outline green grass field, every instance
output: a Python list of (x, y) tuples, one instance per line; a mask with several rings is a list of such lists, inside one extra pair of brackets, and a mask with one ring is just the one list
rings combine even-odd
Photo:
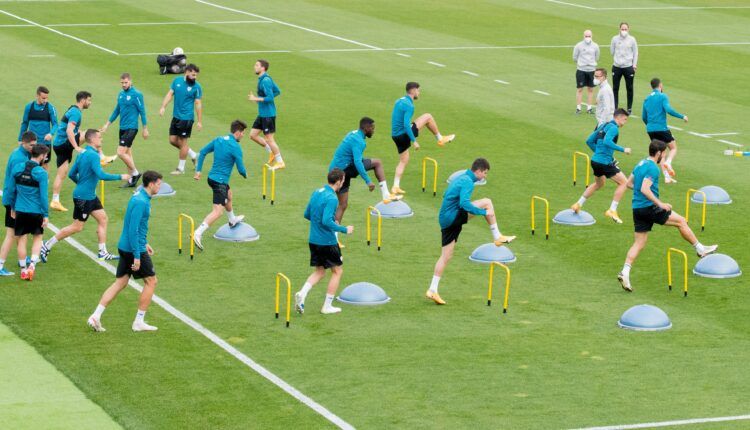
[[(248, 139), (242, 143), (250, 176), (232, 179), (236, 210), (262, 234), (258, 242), (234, 244), (203, 237), (207, 249), (192, 260), (177, 253), (177, 215), (183, 211), (199, 221), (210, 209), (210, 188), (188, 175), (164, 178), (178, 191), (175, 197), (153, 200), (150, 235), (161, 298), (355, 428), (442, 428), (565, 429), (749, 414), (747, 360), (750, 304), (745, 277), (717, 281), (690, 275), (690, 296), (666, 289), (666, 249), (672, 245), (688, 252), (691, 267), (698, 259), (674, 229), (655, 228), (631, 275), (636, 292), (625, 294), (615, 279), (632, 239), (629, 191), (619, 209), (626, 223), (617, 226), (603, 216), (615, 188), (610, 183), (585, 206), (599, 221), (586, 229), (553, 225), (550, 240), (529, 233), (531, 195), (548, 197), (553, 215), (576, 201), (584, 187), (571, 187), (571, 158), (595, 124), (592, 115), (574, 115), (574, 66), (570, 53), (586, 27), (602, 47), (601, 66), (611, 67), (608, 44), (620, 21), (628, 21), (641, 47), (633, 116), (619, 139), (635, 153), (618, 157), (626, 174), (646, 155), (648, 140), (639, 114), (651, 77), (662, 77), (674, 108), (689, 115), (690, 123), (671, 121), (681, 151), (675, 163), (679, 184), (661, 187), (662, 198), (684, 214), (685, 190), (712, 184), (725, 188), (735, 201), (730, 206), (709, 206), (706, 230), (697, 237), (748, 265), (748, 160), (722, 155), (727, 143), (748, 144), (746, 67), (750, 64), (750, 2), (739, 0), (635, 0), (625, 3), (585, 0), (571, 2), (488, 0), (482, 1), (242, 0), (56, 1), (0, 1), (0, 125), (6, 140), (0, 155), (3, 165), (14, 146), (23, 105), (31, 100), (38, 84), (51, 88), (50, 100), (62, 113), (82, 88), (93, 93), (93, 105), (84, 114), (83, 127), (101, 127), (113, 109), (121, 72), (129, 71), (146, 100), (151, 138), (134, 143), (137, 165), (167, 173), (175, 167), (177, 153), (167, 142), (169, 118), (157, 114), (172, 77), (158, 75), (155, 56), (180, 45), (201, 69), (205, 113), (202, 132), (193, 131), (192, 146), (196, 150), (226, 130), (235, 117), (252, 122), (257, 110), (245, 97), (255, 86), (253, 60), (266, 57), (280, 90), (277, 138), (288, 168), (279, 173), (276, 205), (261, 200), (261, 167), (267, 153)], [(70, 245), (59, 244), (31, 284), (7, 277), (0, 284), (0, 322), (69, 380), (62, 402), (78, 398), (89, 415), (48, 423), (38, 416), (64, 413), (32, 396), (22, 377), (1, 390), (0, 428), (261, 428), (326, 428), (335, 425), (162, 308), (153, 304), (146, 319), (160, 328), (154, 335), (130, 332), (138, 292), (128, 288), (103, 315), (107, 333), (92, 334), (84, 323), (113, 276)], [(354, 179), (346, 221), (356, 227), (346, 241), (343, 287), (362, 280), (377, 283), (393, 298), (390, 304), (374, 308), (346, 307), (340, 316), (319, 315), (325, 285), (318, 285), (309, 296), (305, 317), (293, 317), (290, 330), (273, 317), (274, 273), (285, 272), (298, 290), (308, 275), (307, 223), (301, 216), (310, 193), (322, 184), (336, 144), (366, 114), (378, 122), (366, 155), (383, 159), (390, 185), (397, 158), (390, 136), (390, 110), (409, 79), (423, 85), (416, 113), (432, 112), (444, 133), (457, 133), (455, 142), (441, 149), (424, 135), (401, 184), (416, 215), (405, 220), (384, 220), (383, 251), (365, 246), (364, 209), (378, 198)], [(438, 198), (421, 191), (420, 160), (427, 155), (440, 161), (439, 194), (448, 175), (481, 156), (491, 161), (488, 183), (473, 195), (494, 199), (503, 233), (516, 235), (509, 313), (485, 305), (488, 267), (467, 260), (473, 248), (492, 239), (481, 219), (466, 225), (440, 289), (449, 306), (438, 307), (423, 298), (439, 253)], [(675, 327), (663, 333), (633, 333), (616, 326), (620, 313), (641, 302), (659, 306), (670, 315)], [(129, 192), (108, 183), (109, 249), (115, 249)], [(39, 359), (27, 347), (4, 371), (33, 376)], [(747, 428), (747, 421), (694, 424), (692, 428)], [(75, 238), (89, 249), (97, 248), (94, 225)], [(69, 224), (70, 214), (52, 213), (50, 222), (59, 227)], [(116, 151), (115, 125), (105, 138), (105, 152)], [(71, 181), (64, 186), (63, 202), (70, 207)], [(690, 133), (739, 133), (704, 138)], [(698, 205), (694, 205), (691, 226), (697, 227)], [(118, 160), (107, 171), (124, 172)]]

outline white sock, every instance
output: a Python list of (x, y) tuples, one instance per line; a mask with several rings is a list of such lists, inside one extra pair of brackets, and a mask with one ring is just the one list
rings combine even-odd
[(99, 243), (98, 246), (99, 252), (105, 253), (107, 252), (106, 243)]
[(265, 148), (268, 153), (272, 153), (272, 149), (270, 145), (266, 143)]
[(435, 136), (438, 141), (442, 139), (442, 135), (439, 133), (438, 132)]
[(629, 277), (630, 272), (631, 268), (631, 265), (627, 263), (625, 263), (622, 269), (622, 274), (627, 277)]
[(611, 211), (616, 211), (618, 207), (619, 203), (619, 202), (613, 200), (611, 203), (610, 208)]
[(300, 295), (303, 303), (307, 295), (312, 288), (313, 286), (308, 282), (306, 282), (303, 286), (299, 292)]
[(283, 159), (281, 155), (281, 153), (274, 155), (274, 160), (279, 163), (283, 163)]
[(379, 185), (381, 190), (382, 196), (384, 200), (388, 198), (390, 194), (387, 186), (387, 181), (382, 181), (377, 185)]
[(24, 258), (23, 260), (19, 259), (19, 264), (22, 269), (25, 269), (26, 267), (26, 261)]
[(191, 159), (196, 159), (197, 155), (193, 150), (189, 148), (188, 155)]
[(196, 235), (194, 236), (202, 236), (202, 235), (209, 227), (209, 225), (203, 222), (202, 222), (196, 230), (194, 234)]
[(233, 210), (231, 211), (226, 211), (227, 216), (230, 222), (233, 222), (236, 217), (234, 212)]
[(697, 253), (702, 253), (704, 252), (704, 246), (698, 241), (694, 244), (693, 245)]
[(136, 315), (135, 320), (137, 322), (144, 322), (144, 318), (146, 313), (146, 311), (138, 310)]
[(578, 110), (582, 109), (581, 108), (581, 104), (578, 104), (577, 107)]
[(0, 270), (2, 270), (4, 266), (5, 261), (4, 259), (0, 259)]
[(33, 255), (32, 253), (31, 260), (31, 264), (34, 265), (40, 261), (40, 259), (39, 255)]
[(583, 206), (587, 199), (587, 198), (584, 197), (582, 195), (577, 202), (578, 205)]
[(430, 292), (437, 293), (440, 279), (441, 279), (440, 276), (433, 276), (429, 289)]
[(52, 197), (53, 202), (59, 202), (60, 200), (60, 195), (58, 194), (53, 194), (53, 199)]
[(332, 307), (332, 303), (334, 298), (334, 295), (328, 294), (326, 294), (325, 301), (323, 307), (325, 308)]
[(400, 188), (400, 178), (394, 178), (393, 186), (396, 187)]
[(500, 238), (501, 234), (498, 227), (497, 223), (490, 225), (490, 229), (492, 233), (494, 241)]
[(58, 244), (58, 238), (57, 240), (56, 236), (52, 236), (45, 244), (45, 247), (46, 245), (47, 249), (51, 249), (57, 242)]
[(139, 171), (136, 169), (135, 169), (131, 172), (131, 176), (135, 176), (139, 175)]
[(186, 160), (179, 160), (178, 165), (178, 170), (182, 171), (186, 170), (185, 169)]
[(106, 307), (100, 304), (99, 304), (94, 312), (92, 316), (96, 317), (94, 318), (100, 319), (102, 315), (106, 308)]

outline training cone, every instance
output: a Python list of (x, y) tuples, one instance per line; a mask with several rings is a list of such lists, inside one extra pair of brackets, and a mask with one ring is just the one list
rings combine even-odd
[(632, 307), (623, 313), (617, 325), (624, 329), (639, 331), (661, 331), (670, 329), (673, 325), (666, 313), (657, 307), (650, 305), (645, 304)]
[(554, 223), (563, 225), (580, 226), (586, 226), (593, 225), (596, 221), (593, 216), (589, 213), (582, 210), (576, 213), (571, 209), (566, 209), (556, 214), (553, 220)]
[[(384, 218), (405, 218), (413, 216), (414, 213), (410, 207), (403, 200), (399, 200), (386, 204), (381, 201), (381, 202), (375, 205), (375, 208), (380, 211), (380, 215)], [(379, 214), (375, 211), (371, 211), (371, 215), (376, 216)]]
[[(728, 204), (732, 203), (732, 200), (728, 193), (723, 189), (717, 186), (709, 185), (710, 186), (705, 186), (699, 189), (706, 195), (706, 204), (721, 205)], [(693, 193), (691, 199), (692, 202), (699, 203), (703, 203), (703, 195), (700, 193)]]
[(693, 270), (693, 273), (698, 276), (710, 278), (731, 278), (740, 276), (742, 273), (738, 264), (734, 259), (727, 255), (723, 254), (711, 254), (700, 259), (696, 264)]
[(469, 258), (472, 261), (480, 263), (490, 263), (494, 262), (505, 263), (511, 263), (516, 261), (516, 258), (513, 252), (505, 246), (497, 246), (493, 243), (488, 243), (480, 246), (473, 251)]
[[(459, 170), (450, 175), (446, 182), (449, 184), (457, 177), (466, 172), (466, 170)], [(479, 186), (484, 185), (487, 183), (486, 179), (482, 179), (482, 180), (475, 182), (475, 185)]]
[[(168, 197), (173, 196), (177, 193), (176, 192), (168, 183), (164, 182), (162, 182), (159, 191), (154, 197)], [(136, 192), (140, 192), (143, 187), (142, 188), (142, 185), (136, 189)]]
[(248, 242), (257, 240), (261, 237), (256, 230), (250, 225), (243, 222), (231, 228), (229, 224), (225, 224), (217, 230), (213, 237), (219, 240), (233, 242)]
[(374, 284), (366, 282), (359, 282), (350, 285), (343, 289), (337, 299), (340, 302), (354, 305), (367, 306), (381, 305), (389, 302), (391, 299), (382, 288)]

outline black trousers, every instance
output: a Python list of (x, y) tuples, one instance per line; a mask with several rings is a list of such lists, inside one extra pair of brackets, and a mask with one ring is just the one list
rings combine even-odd
[(632, 108), (633, 100), (633, 84), (635, 72), (634, 68), (632, 67), (621, 68), (613, 66), (612, 70), (614, 99), (616, 108), (619, 108), (619, 90), (621, 78), (624, 76), (627, 95), (627, 108), (630, 112)]

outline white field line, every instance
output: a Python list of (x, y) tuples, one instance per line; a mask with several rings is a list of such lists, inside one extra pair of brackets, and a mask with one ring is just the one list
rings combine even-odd
[(462, 73), (475, 77), (479, 77), (479, 74), (478, 74), (474, 72), (464, 70)]
[[(353, 430), (354, 427), (277, 376), (238, 350), (211, 331), (155, 294), (152, 301), (167, 312), (193, 329), (260, 375), (316, 412), (341, 429)], [(73, 238), (66, 238), (66, 242), (114, 275), (116, 271), (114, 266), (104, 261), (100, 261), (94, 253)], [(144, 289), (139, 283), (130, 278), (128, 285), (140, 292)], [(51, 223), (47, 225), (53, 232), (58, 233), (59, 229)]]
[(533, 92), (538, 94), (546, 96), (550, 96), (550, 93), (548, 93), (543, 91), (537, 90), (533, 90)]
[[(198, 55), (198, 54), (207, 55), (214, 55), (237, 54), (251, 54), (274, 53), (290, 53), (294, 51), (282, 50), (249, 50), (247, 51), (220, 51), (202, 52), (198, 51), (194, 52), (185, 52), (185, 54)], [(149, 56), (165, 54), (165, 52), (149, 52), (147, 53), (131, 53), (119, 54), (122, 56)]]
[(750, 420), (750, 415), (740, 415), (738, 416), (732, 416), (708, 418), (701, 418), (681, 420), (658, 422), (645, 423), (637, 424), (619, 425), (595, 427), (580, 428), (575, 430), (620, 430), (643, 429), (664, 427), (690, 425), (696, 424), (722, 422), (746, 420)]
[(400, 53), (397, 53), (395, 54), (402, 57), (411, 58), (411, 55), (406, 54), (402, 53), (398, 52)]
[(677, 131), (681, 131), (684, 129), (674, 126), (668, 125), (668, 128), (670, 129), (679, 130)]
[(695, 136), (703, 138), (710, 139), (710, 136), (703, 134), (691, 131), (688, 132), (688, 133)]
[(96, 48), (114, 55), (119, 55), (118, 52), (109, 49), (93, 43), (87, 41), (83, 39), (79, 38), (49, 27), (39, 24), (35, 22), (19, 16), (0, 9), (0, 13), (1, 13), (19, 20), (35, 26), (49, 31), (57, 34), (74, 40), (79, 42)]
[(545, 0), (548, 2), (563, 5), (575, 7), (592, 10), (595, 10), (596, 8), (589, 6), (566, 2), (555, 0)]
[(745, 145), (738, 144), (730, 141), (719, 139), (718, 142), (719, 142), (733, 146), (741, 148)]
[(26, 56), (32, 58), (51, 58), (57, 56), (53, 54), (30, 54)]
[(444, 64), (439, 63), (431, 61), (428, 61), (427, 63), (435, 66), (443, 68), (447, 66)]
[(117, 24), (120, 26), (140, 26), (163, 25), (196, 25), (198, 22), (180, 22), (175, 21), (171, 22), (143, 22), (121, 23)]
[(266, 20), (241, 20), (237, 21), (213, 21), (205, 22), (205, 24), (268, 24), (273, 23), (273, 22)]
[(196, 2), (217, 8), (249, 16), (274, 22), (283, 25), (309, 32), (331, 38), (360, 46), (374, 50), (380, 50), (381, 48), (371, 45), (327, 33), (298, 25), (287, 22), (274, 19), (249, 12), (224, 6), (203, 0), (195, 0)]
[(510, 83), (506, 81), (498, 79), (494, 80), (494, 82), (506, 85), (510, 85)]
[[(263, 20), (242, 20), (238, 21), (218, 21), (196, 22), (134, 22), (111, 24), (113, 23), (72, 23), (50, 24), (44, 24), (46, 27), (92, 27), (117, 26), (144, 26), (189, 25), (196, 25), (207, 24), (211, 25), (218, 24), (271, 24), (274, 22)], [(36, 27), (35, 25), (27, 24), (0, 24), (0, 28), (29, 28)]]
[(568, 6), (592, 10), (602, 11), (637, 10), (694, 10), (717, 9), (750, 9), (750, 6), (665, 6), (643, 7), (595, 7), (556, 0), (545, 0), (548, 2)]
[(726, 132), (724, 133), (704, 133), (704, 135), (712, 137), (717, 136), (731, 136), (740, 134), (737, 132)]

